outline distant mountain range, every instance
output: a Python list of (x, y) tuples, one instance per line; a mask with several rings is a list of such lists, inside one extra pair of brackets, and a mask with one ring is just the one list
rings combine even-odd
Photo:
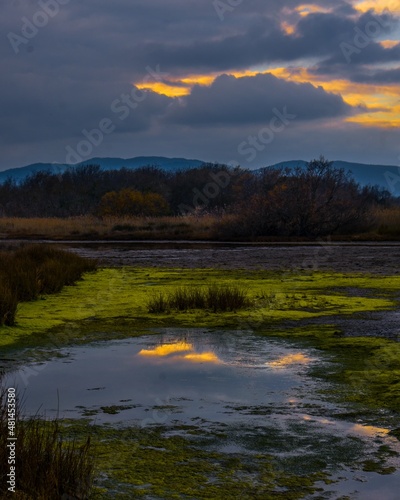
[(137, 169), (144, 166), (156, 166), (164, 170), (173, 172), (180, 170), (195, 168), (204, 164), (204, 161), (181, 158), (171, 158), (152, 156), (142, 156), (129, 159), (115, 158), (92, 158), (77, 164), (43, 163), (37, 163), (17, 168), (8, 169), (0, 172), (0, 183), (4, 183), (9, 177), (19, 183), (29, 176), (41, 171), (58, 174), (77, 167), (88, 165), (99, 165), (103, 171), (120, 169), (124, 167), (130, 169)]
[[(167, 171), (173, 172), (195, 168), (207, 163), (198, 159), (170, 158), (154, 156), (142, 156), (129, 159), (115, 158), (92, 158), (78, 164), (73, 165), (53, 163), (38, 163), (32, 164), (22, 167), (5, 170), (0, 172), (0, 184), (10, 178), (19, 183), (29, 176), (40, 171), (45, 171), (51, 173), (63, 173), (69, 169), (92, 164), (99, 165), (102, 170), (110, 170), (119, 169), (123, 167), (130, 169), (136, 169), (145, 166), (156, 166)], [(377, 185), (387, 189), (395, 195), (400, 197), (400, 168), (396, 166), (377, 165), (347, 162), (345, 161), (334, 161), (333, 164), (335, 168), (341, 168), (351, 172), (355, 180), (362, 185)], [(303, 160), (293, 160), (279, 163), (265, 168), (294, 168), (299, 167), (304, 168), (308, 163)]]
[[(346, 171), (350, 171), (354, 179), (362, 186), (369, 185), (377, 185), (386, 189), (395, 195), (400, 196), (400, 168), (396, 166), (380, 165), (356, 163), (341, 161), (334, 161), (333, 166), (338, 169), (342, 168)], [(307, 165), (307, 162), (303, 160), (294, 160), (290, 161), (282, 162), (268, 168), (294, 168), (298, 167), (303, 168)]]

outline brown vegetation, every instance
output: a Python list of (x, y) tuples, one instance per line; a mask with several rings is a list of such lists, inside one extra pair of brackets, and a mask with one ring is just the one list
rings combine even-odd
[(19, 238), (80, 239), (86, 240), (111, 239), (225, 240), (242, 241), (312, 240), (329, 235), (333, 238), (399, 238), (397, 214), (400, 201), (381, 187), (361, 187), (343, 169), (335, 169), (329, 161), (322, 157), (310, 162), (304, 167), (292, 169), (266, 169), (253, 172), (239, 168), (232, 169), (223, 165), (206, 165), (192, 170), (170, 173), (151, 167), (134, 170), (102, 171), (96, 166), (81, 167), (58, 176), (47, 173), (38, 173), (18, 185), (8, 182), (0, 186), (0, 238)]
[[(226, 214), (204, 212), (179, 216), (157, 217), (135, 217), (131, 216), (117, 217), (105, 217), (101, 218), (90, 215), (86, 216), (66, 218), (26, 218), (0, 217), (0, 236), (3, 240), (12, 239), (29, 239), (33, 240), (46, 239), (55, 241), (92, 240), (153, 240), (246, 241), (305, 241), (314, 239), (301, 236), (290, 236), (270, 235), (258, 236), (246, 235), (243, 230), (243, 214)], [(374, 207), (369, 211), (363, 224), (349, 224), (347, 228), (331, 233), (332, 240), (400, 240), (400, 207), (385, 208), (381, 207)], [(253, 217), (253, 225), (260, 225), (258, 217)], [(246, 227), (250, 227), (251, 219)]]
[(11, 326), (15, 323), (15, 319), (18, 302), (29, 301), (37, 299), (39, 295), (55, 293), (61, 290), (63, 286), (74, 284), (83, 274), (96, 268), (96, 263), (67, 251), (62, 250), (46, 245), (31, 245), (12, 251), (0, 251), (0, 326), (4, 325)]
[(162, 195), (155, 193), (143, 193), (137, 190), (127, 188), (117, 192), (114, 191), (106, 193), (101, 199), (98, 209), (98, 214), (103, 217), (106, 216), (157, 216), (167, 215), (169, 211), (168, 203)]
[[(90, 437), (82, 444), (66, 440), (63, 436), (61, 426), (58, 420), (42, 420), (38, 417), (23, 419), (18, 398), (9, 403), (6, 389), (0, 385), (0, 499), (43, 500), (62, 498), (88, 498), (91, 487), (94, 467), (93, 460), (90, 454)], [(15, 467), (16, 475), (16, 484), (15, 493), (8, 491), (10, 478), (6, 476), (10, 470), (10, 466)], [(10, 462), (10, 443), (15, 444), (15, 450)], [(16, 441), (7, 441), (11, 430), (14, 434)], [(12, 427), (9, 427), (10, 420), (9, 411), (13, 414)]]

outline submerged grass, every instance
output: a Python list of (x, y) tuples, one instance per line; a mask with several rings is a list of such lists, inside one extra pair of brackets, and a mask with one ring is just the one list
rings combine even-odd
[[(116, 498), (120, 499), (141, 498), (173, 499), (184, 498), (234, 500), (238, 498), (248, 499), (293, 500), (306, 498), (321, 489), (320, 481), (330, 482), (328, 473), (317, 468), (303, 467), (298, 464), (293, 470), (278, 463), (265, 447), (253, 453), (227, 453), (215, 451), (213, 443), (217, 442), (223, 446), (230, 442), (230, 436), (220, 433), (196, 428), (200, 436), (169, 435), (168, 429), (160, 426), (145, 428), (130, 426), (126, 428), (115, 428), (105, 425), (94, 425), (90, 427), (96, 463), (97, 478), (94, 483), (94, 489), (91, 498), (100, 499)], [(67, 431), (76, 436), (85, 435), (87, 423), (80, 421), (66, 421), (65, 426)]]
[[(62, 498), (87, 498), (91, 489), (94, 466), (93, 459), (90, 448), (90, 438), (81, 436), (80, 443), (65, 439), (60, 420), (43, 420), (38, 417), (24, 419), (21, 413), (21, 408), (17, 397), (12, 402), (8, 400), (6, 389), (1, 386), (0, 394), (0, 499), (44, 500)], [(13, 431), (17, 441), (9, 441), (10, 431), (9, 425), (10, 419), (9, 412), (15, 415), (15, 426)], [(16, 480), (14, 486), (7, 475), (10, 471), (10, 467), (14, 467)], [(16, 445), (11, 454), (10, 443)]]
[[(327, 371), (325, 367), (316, 366), (311, 370), (312, 375), (336, 383), (336, 395), (334, 388), (330, 388), (330, 396), (335, 396), (342, 401), (350, 401), (358, 405), (361, 412), (365, 412), (365, 408), (372, 410), (372, 419), (376, 418), (377, 412), (383, 409), (391, 410), (400, 415), (400, 343), (389, 339), (359, 336), (349, 337), (343, 337), (334, 324), (321, 324), (281, 329), (277, 329), (273, 332), (273, 336), (299, 340), (331, 354), (335, 369)], [(264, 331), (259, 334), (269, 335), (272, 333)]]
[(45, 294), (57, 293), (66, 285), (73, 285), (86, 272), (94, 270), (96, 266), (96, 262), (48, 245), (30, 245), (11, 252), (0, 252), (0, 326), (4, 325), (11, 326), (15, 324), (17, 306), (19, 302), (36, 300), (40, 295)]

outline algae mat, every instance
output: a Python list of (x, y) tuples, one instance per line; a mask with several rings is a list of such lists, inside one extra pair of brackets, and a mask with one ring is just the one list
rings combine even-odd
[[(150, 269), (120, 268), (116, 269), (102, 269), (95, 273), (89, 274), (75, 286), (65, 287), (61, 293), (44, 297), (35, 302), (19, 304), (17, 315), (17, 325), (13, 327), (3, 327), (0, 331), (0, 347), (28, 346), (32, 337), (32, 346), (45, 339), (44, 334), (53, 331), (57, 333), (52, 339), (60, 344), (70, 337), (78, 339), (92, 333), (93, 325), (86, 329), (85, 322), (95, 321), (101, 324), (101, 332), (115, 335), (115, 329), (134, 335), (136, 330), (153, 326), (168, 326), (241, 327), (247, 325), (252, 329), (291, 320), (296, 321), (336, 315), (346, 315), (393, 309), (396, 305), (395, 298), (400, 289), (400, 276), (386, 277), (319, 272), (298, 274), (261, 271), (229, 271), (194, 269)], [(185, 285), (201, 286), (210, 283), (223, 285), (238, 284), (245, 288), (252, 302), (252, 306), (242, 311), (214, 314), (204, 311), (176, 312), (158, 315), (149, 314), (146, 304), (151, 295), (159, 291), (167, 292)]]
[[(61, 349), (58, 357), (48, 361), (29, 383), (24, 400), (25, 412), (35, 415), (39, 407), (50, 417), (56, 414), (71, 419), (65, 425), (67, 434), (82, 439), (88, 431), (91, 435), (97, 473), (93, 498), (237, 498), (240, 491), (240, 498), (346, 498), (396, 498), (396, 486), (400, 478), (399, 463), (400, 443), (389, 432), (391, 427), (377, 427), (377, 423), (389, 423), (390, 415), (377, 414), (374, 425), (370, 415), (360, 416), (359, 405), (334, 398), (343, 384), (315, 376), (314, 370), (335, 371), (335, 358), (331, 353), (288, 339), (267, 337), (244, 331), (166, 328), (157, 330), (157, 334)], [(22, 370), (8, 375), (7, 384), (23, 386)]]
[[(115, 423), (136, 404), (121, 396), (118, 400), (83, 406), (75, 417), (116, 419), (104, 424), (92, 426), (99, 476), (96, 493), (99, 498), (238, 498), (267, 498), (338, 498), (338, 491), (355, 499), (357, 488), (363, 491), (361, 498), (369, 493), (362, 486), (366, 476), (374, 478), (374, 486), (382, 498), (391, 498), (393, 481), (398, 481), (398, 454), (392, 436), (399, 437), (398, 422), (400, 410), (400, 348), (396, 339), (350, 337), (337, 326), (336, 318), (362, 318), (372, 313), (389, 314), (397, 308), (400, 277), (382, 277), (319, 272), (298, 274), (283, 272), (119, 268), (102, 270), (88, 275), (74, 287), (67, 287), (58, 295), (42, 297), (38, 302), (20, 304), (16, 327), (0, 329), (0, 346), (4, 357), (22, 362), (37, 359), (38, 363), (28, 365), (24, 383), (29, 384), (49, 367), (49, 359), (68, 356), (58, 361), (69, 363), (68, 352), (83, 344), (88, 350), (102, 344), (151, 334), (156, 343), (165, 329), (182, 343), (189, 342), (176, 333), (196, 328), (207, 335), (230, 338), (236, 335), (267, 342), (289, 343), (294, 352), (294, 366), (302, 366), (300, 353), (312, 352), (318, 361), (307, 367), (307, 382), (318, 385), (318, 400), (327, 402), (327, 406), (306, 402), (310, 407), (300, 404), (302, 420), (296, 417), (296, 408), (279, 413), (279, 403), (273, 408), (256, 401), (243, 403), (231, 401), (225, 410), (250, 421), (253, 417), (265, 421), (263, 425), (241, 426), (233, 422), (226, 428), (223, 421), (210, 423), (209, 417), (203, 415), (204, 422), (179, 422), (179, 403), (161, 402), (147, 408), (149, 415), (172, 415), (172, 422), (155, 422), (149, 427), (116, 427)], [(240, 285), (246, 289), (251, 303), (246, 309), (223, 313), (196, 310), (163, 314), (149, 314), (147, 306), (148, 298), (159, 291), (168, 292), (184, 285), (202, 286), (211, 283)], [(344, 491), (329, 483), (338, 480), (332, 469), (334, 463), (341, 464), (345, 482), (353, 487)], [(68, 428), (70, 433), (79, 437), (87, 425), (76, 419)], [(286, 429), (264, 424), (277, 412), (281, 421), (288, 419)], [(359, 425), (345, 440), (337, 435)], [(290, 454), (293, 449), (306, 450), (303, 458)], [(359, 434), (371, 431), (373, 437), (368, 441)], [(185, 352), (194, 359), (204, 351)], [(325, 432), (331, 425), (337, 425), (338, 432)], [(149, 351), (158, 347), (149, 345), (142, 348)], [(97, 393), (98, 385), (92, 384), (93, 393)], [(365, 443), (374, 443), (367, 452)], [(102, 364), (105, 372), (113, 367)]]

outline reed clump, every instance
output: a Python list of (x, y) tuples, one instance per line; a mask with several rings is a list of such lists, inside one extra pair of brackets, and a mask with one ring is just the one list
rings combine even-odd
[[(28, 500), (42, 500), (62, 498), (72, 498), (81, 499), (88, 498), (92, 485), (94, 466), (91, 450), (89, 435), (83, 443), (65, 439), (60, 421), (56, 419), (50, 420), (43, 420), (37, 416), (24, 420), (17, 394), (13, 393), (16, 397), (10, 402), (10, 398), (4, 386), (0, 387), (0, 500), (14, 498)], [(12, 486), (7, 475), (10, 470), (10, 466), (15, 467), (15, 493), (7, 489)], [(13, 431), (16, 440), (11, 442), (16, 446), (11, 454), (9, 445), (10, 427)], [(12, 409), (13, 416), (11, 428), (10, 426), (10, 404), (16, 405)]]
[(45, 294), (57, 293), (66, 285), (71, 285), (81, 278), (83, 274), (96, 269), (96, 262), (79, 256), (71, 252), (48, 245), (27, 245), (14, 251), (0, 251), (0, 325), (14, 326), (18, 302), (37, 300), (40, 295)]
[(251, 302), (245, 289), (236, 285), (225, 285), (211, 284), (206, 287), (185, 286), (177, 288), (169, 293), (157, 292), (148, 299), (147, 308), (150, 313), (164, 313), (171, 310), (184, 311), (196, 309), (209, 310), (216, 312), (236, 311), (250, 306)]

